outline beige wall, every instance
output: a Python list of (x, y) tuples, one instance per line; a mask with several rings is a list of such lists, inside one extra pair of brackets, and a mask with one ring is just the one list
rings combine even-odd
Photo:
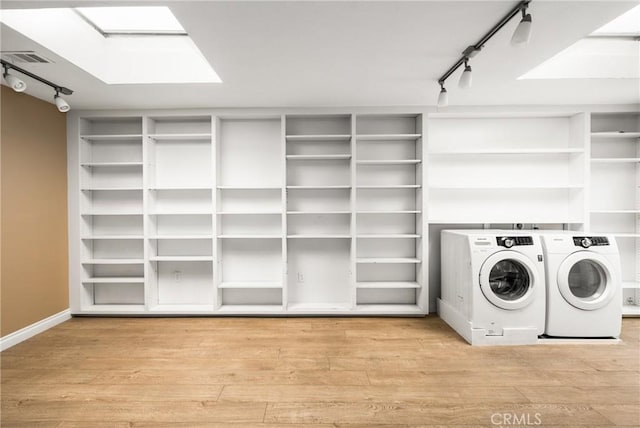
[(54, 105), (25, 94), (19, 94), (2, 85), (1, 99), (0, 146), (1, 228), (0, 303), (0, 336), (4, 336), (68, 308), (68, 267), (67, 222), (66, 118)]

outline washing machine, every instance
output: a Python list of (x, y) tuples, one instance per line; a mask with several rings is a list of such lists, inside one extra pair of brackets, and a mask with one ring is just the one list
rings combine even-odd
[(442, 230), (441, 235), (441, 297), (438, 302), (439, 316), (472, 345), (516, 345), (537, 344), (539, 335), (544, 334), (545, 322), (545, 276), (543, 251), (539, 236), (518, 231), (480, 230)]
[(622, 306), (622, 293), (620, 259), (615, 238), (606, 235), (575, 233), (541, 233), (546, 263), (547, 287), (547, 307), (545, 335), (557, 337), (618, 337), (621, 330)]

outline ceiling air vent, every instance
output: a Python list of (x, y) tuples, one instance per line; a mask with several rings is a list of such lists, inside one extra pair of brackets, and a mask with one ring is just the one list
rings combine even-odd
[(2, 59), (12, 63), (51, 63), (54, 62), (41, 55), (33, 51), (2, 51), (1, 54)]

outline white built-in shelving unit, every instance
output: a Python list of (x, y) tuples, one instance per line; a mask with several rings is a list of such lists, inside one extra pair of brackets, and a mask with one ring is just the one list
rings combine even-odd
[(382, 303), (417, 312), (428, 304), (426, 284), (428, 259), (425, 245), (427, 241), (424, 217), (425, 209), (423, 155), (423, 143), (424, 115), (398, 116), (365, 115), (357, 117), (355, 127), (355, 223), (356, 309), (365, 311), (371, 310)]
[(76, 153), (80, 171), (74, 184), (81, 226), (71, 250), (80, 256), (72, 262), (72, 307), (75, 314), (365, 314), (418, 315), (427, 313), (427, 285), (424, 277), (422, 170), (422, 116), (418, 114), (358, 116), (350, 113), (313, 115), (216, 115), (212, 114), (116, 116), (79, 116), (77, 137), (71, 139), (70, 150)]
[(216, 174), (217, 190), (217, 263), (215, 277), (216, 302), (214, 311), (229, 313), (260, 313), (283, 312), (285, 308), (285, 274), (284, 253), (286, 246), (283, 223), (284, 215), (284, 158), (281, 116), (239, 118), (221, 117), (216, 118), (218, 165)]
[(77, 244), (78, 280), (73, 289), (80, 304), (85, 307), (91, 307), (98, 311), (143, 311), (145, 307), (145, 272), (144, 247), (143, 130), (142, 117), (106, 118), (81, 119), (78, 125), (77, 156), (79, 167), (77, 171), (79, 227), (80, 240)]
[[(113, 314), (426, 315), (437, 294), (438, 234), (428, 231), (459, 227), (504, 227), (518, 223), (548, 229), (588, 230), (615, 234), (621, 253), (626, 314), (640, 313), (640, 196), (640, 113), (545, 112), (467, 113), (386, 112), (379, 108), (353, 112), (327, 109), (315, 112), (236, 109), (180, 112), (73, 112), (69, 117), (70, 254), (71, 304), (73, 314)], [(433, 280), (432, 298), (429, 302), (428, 277)]]
[(429, 223), (460, 224), (474, 223), (485, 224), (553, 224), (580, 225), (584, 222), (585, 180), (588, 165), (585, 153), (586, 129), (584, 112), (575, 114), (521, 115), (498, 114), (490, 115), (442, 114), (432, 116), (429, 121), (428, 177), (429, 195)]
[(591, 118), (590, 148), (591, 152), (591, 183), (590, 230), (597, 232), (606, 232), (615, 236), (620, 251), (623, 286), (623, 314), (628, 315), (640, 315), (640, 113), (592, 113)]
[(212, 285), (214, 258), (213, 222), (214, 210), (212, 186), (215, 161), (214, 138), (214, 127), (211, 115), (196, 116), (145, 116), (145, 165), (146, 183), (145, 218), (146, 248), (145, 257), (147, 264), (146, 310), (151, 313), (207, 312), (213, 306), (214, 296)]

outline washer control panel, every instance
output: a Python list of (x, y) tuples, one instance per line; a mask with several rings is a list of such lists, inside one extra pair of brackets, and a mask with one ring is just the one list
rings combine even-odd
[(530, 236), (501, 236), (496, 238), (497, 240), (497, 245), (502, 247), (509, 248), (516, 246), (533, 245), (533, 238)]
[(578, 246), (584, 248), (588, 248), (594, 246), (606, 246), (610, 245), (607, 237), (599, 236), (595, 236), (589, 237), (583, 236), (585, 237), (573, 237), (574, 246)]

